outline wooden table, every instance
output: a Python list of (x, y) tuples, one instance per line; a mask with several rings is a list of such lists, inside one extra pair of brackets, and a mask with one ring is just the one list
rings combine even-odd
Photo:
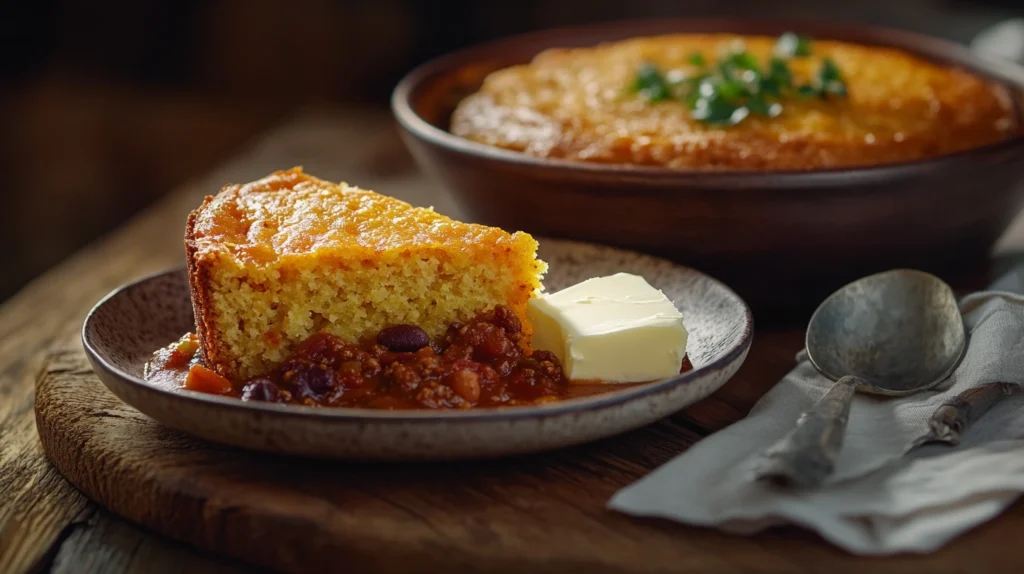
[[(101, 296), (128, 280), (181, 263), (185, 214), (224, 183), (248, 181), (276, 169), (300, 165), (323, 178), (353, 182), (458, 217), (461, 211), (437, 185), (421, 177), (404, 150), (386, 112), (358, 109), (304, 114), (280, 126), (220, 169), (179, 189), (100, 242), (86, 247), (0, 306), (0, 573), (36, 570), (59, 572), (249, 572), (247, 565), (206, 554), (148, 532), (113, 515), (85, 498), (60, 476), (43, 457), (33, 421), (33, 381), (46, 351), (55, 345), (76, 345), (84, 314)], [(933, 555), (870, 559), (853, 557), (822, 542), (816, 536), (794, 528), (781, 528), (747, 538), (653, 521), (639, 521), (650, 534), (693, 549), (694, 561), (679, 567), (702, 572), (728, 571), (845, 572), (860, 574), (866, 568), (883, 572), (978, 572), (1021, 571), (1023, 554), (1014, 546), (1024, 532), (1024, 504), (1017, 504), (997, 519), (963, 536)], [(737, 376), (715, 395), (651, 430), (642, 467), (634, 470), (637, 476), (664, 462), (700, 438), (743, 417), (756, 400), (793, 366), (793, 356), (802, 344), (800, 330), (765, 331), (758, 331), (749, 358)], [(608, 528), (606, 522), (632, 520), (608, 512), (586, 495), (580, 497), (581, 510), (597, 527)], [(1024, 242), (1024, 225), (1016, 225), (1001, 248), (1008, 249)], [(409, 568), (428, 569), (436, 565), (408, 564)], [(643, 567), (645, 556), (636, 555), (637, 566)], [(347, 564), (346, 570), (359, 571), (359, 564)]]

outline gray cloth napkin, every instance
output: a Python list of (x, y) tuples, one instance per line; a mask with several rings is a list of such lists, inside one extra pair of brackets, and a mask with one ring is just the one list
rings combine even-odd
[(968, 332), (968, 349), (956, 372), (937, 389), (905, 398), (889, 399), (858, 394), (853, 403), (842, 451), (834, 474), (820, 489), (794, 492), (750, 480), (756, 456), (794, 427), (797, 418), (826, 392), (832, 383), (817, 373), (801, 352), (797, 367), (760, 400), (745, 419), (705, 439), (643, 479), (616, 493), (608, 507), (631, 515), (660, 517), (696, 525), (713, 526), (732, 532), (749, 533), (780, 523), (793, 523), (815, 531), (833, 543), (853, 553), (877, 555), (904, 552), (928, 552), (1004, 510), (1024, 491), (1024, 394), (1011, 395), (989, 411), (963, 434), (959, 447), (931, 444), (914, 448), (915, 441), (928, 432), (927, 422), (942, 402), (976, 385), (992, 382), (1024, 383), (1024, 295), (1024, 276), (1019, 271), (1002, 278), (991, 290), (964, 297), (960, 305)]

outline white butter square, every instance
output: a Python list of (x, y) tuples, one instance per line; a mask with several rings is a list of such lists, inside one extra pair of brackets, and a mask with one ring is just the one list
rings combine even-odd
[(544, 294), (529, 301), (527, 315), (533, 327), (532, 348), (553, 352), (562, 363), (566, 376), (572, 381), (637, 382), (663, 379), (679, 374), (686, 351), (687, 334), (681, 313), (661, 291), (651, 286), (642, 276), (623, 273), (590, 279), (553, 294)]

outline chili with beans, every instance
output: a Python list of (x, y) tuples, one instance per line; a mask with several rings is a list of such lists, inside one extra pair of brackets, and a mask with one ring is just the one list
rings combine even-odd
[[(354, 345), (327, 333), (316, 333), (301, 343), (279, 369), (236, 384), (204, 366), (197, 336), (191, 333), (155, 353), (146, 368), (146, 379), (153, 384), (239, 398), (243, 400), (322, 406), (391, 409), (440, 409), (526, 405), (604, 393), (643, 383), (607, 384), (596, 382), (568, 384), (557, 357), (543, 350), (527, 354), (521, 349), (522, 327), (519, 320), (510, 310), (500, 305), (466, 323), (453, 323), (441, 341), (431, 341), (423, 330), (413, 325), (396, 325), (383, 329), (376, 338)], [(688, 359), (684, 357), (680, 373), (693, 369)]]
[(292, 356), (278, 369), (235, 385), (203, 366), (195, 336), (191, 334), (155, 354), (147, 370), (147, 378), (154, 378), (174, 369), (184, 377), (183, 388), (251, 400), (325, 406), (377, 408), (381, 409), (464, 408), (532, 404), (556, 400), (566, 396), (569, 386), (558, 360), (553, 354), (542, 350), (527, 354), (521, 348), (522, 327), (518, 318), (506, 307), (498, 306), (466, 323), (452, 323), (442, 340), (432, 342), (422, 329), (412, 325), (397, 325), (383, 329), (374, 340), (353, 344), (323, 332), (312, 335), (298, 346)]

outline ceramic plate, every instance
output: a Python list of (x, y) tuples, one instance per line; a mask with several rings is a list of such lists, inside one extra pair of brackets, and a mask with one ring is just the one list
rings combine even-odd
[(676, 377), (603, 394), (535, 406), (452, 411), (390, 411), (344, 408), (324, 408), (255, 402), (154, 386), (143, 380), (143, 368), (153, 351), (195, 329), (185, 270), (168, 271), (121, 287), (97, 304), (85, 321), (82, 338), (89, 358), (101, 381), (122, 400), (165, 425), (211, 441), (264, 451), (331, 458), (387, 459), (450, 459), (503, 456), (548, 450), (602, 438), (649, 424), (710, 395), (730, 378), (745, 359), (752, 337), (752, 317), (746, 304), (726, 286), (698, 271), (634, 252), (574, 242), (543, 239), (539, 256), (551, 265), (544, 284), (552, 292), (590, 278), (622, 271), (641, 275), (670, 298), (681, 311), (690, 334), (687, 352), (694, 369)]

